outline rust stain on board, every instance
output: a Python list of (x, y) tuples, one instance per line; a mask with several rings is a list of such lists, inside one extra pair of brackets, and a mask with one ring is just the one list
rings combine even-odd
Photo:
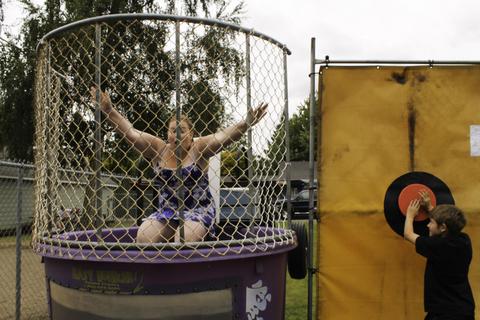
[(390, 81), (391, 80), (392, 80), (399, 84), (404, 85), (408, 80), (407, 74), (407, 70), (405, 67), (401, 73), (397, 72), (392, 72)]
[(424, 74), (420, 73), (415, 73), (414, 75), (417, 82), (418, 80), (418, 83), (421, 83), (427, 80), (427, 78)]
[(412, 100), (409, 100), (407, 107), (408, 107), (408, 131), (409, 151), (409, 155), (410, 171), (414, 172), (415, 168), (415, 132), (416, 122), (417, 112), (416, 112), (414, 104)]

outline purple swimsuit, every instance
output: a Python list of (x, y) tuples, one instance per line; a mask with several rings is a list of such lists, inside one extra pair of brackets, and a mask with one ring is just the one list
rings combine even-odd
[(178, 210), (181, 203), (180, 199), (176, 196), (175, 191), (183, 180), (183, 190), (184, 194), (183, 209), (184, 220), (201, 222), (211, 233), (215, 218), (215, 204), (209, 189), (209, 183), (208, 174), (206, 173), (194, 163), (188, 166), (182, 167), (180, 182), (176, 176), (176, 170), (174, 169), (155, 167), (155, 172), (157, 175), (155, 179), (155, 186), (159, 189), (158, 207), (156, 211), (150, 215), (147, 219), (153, 219), (160, 221), (179, 220), (180, 216)]

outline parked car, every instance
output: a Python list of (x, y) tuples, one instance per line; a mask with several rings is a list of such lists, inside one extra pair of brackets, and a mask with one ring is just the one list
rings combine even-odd
[[(308, 219), (309, 209), (309, 190), (302, 190), (291, 199), (291, 208), (290, 212), (287, 212), (287, 200), (288, 199), (284, 198), (277, 200), (276, 206), (279, 211), (285, 214), (290, 214), (291, 219)], [(317, 192), (315, 191), (313, 192), (314, 198), (314, 209), (316, 215), (317, 197)]]

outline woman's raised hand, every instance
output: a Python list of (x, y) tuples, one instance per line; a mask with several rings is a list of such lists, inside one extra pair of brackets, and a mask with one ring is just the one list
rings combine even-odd
[(268, 103), (262, 102), (257, 107), (253, 109), (254, 108), (248, 110), (246, 121), (250, 126), (254, 126), (255, 125), (265, 116), (267, 107), (268, 107)]
[(110, 97), (108, 93), (104, 91), (100, 91), (95, 87), (92, 86), (90, 89), (91, 98), (94, 103), (95, 103), (97, 98), (96, 95), (98, 91), (99, 91), (100, 95), (100, 105), (101, 109), (104, 113), (108, 114), (113, 110), (113, 106)]

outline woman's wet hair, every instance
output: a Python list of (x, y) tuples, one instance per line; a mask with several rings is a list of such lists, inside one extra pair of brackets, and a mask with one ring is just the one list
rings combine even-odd
[[(182, 122), (182, 121), (186, 122), (189, 127), (189, 129), (193, 130), (193, 126), (192, 122), (188, 116), (184, 114), (181, 114), (180, 117), (180, 122)], [(176, 121), (178, 116), (174, 115), (169, 119), (168, 124), (169, 126), (172, 121)]]

